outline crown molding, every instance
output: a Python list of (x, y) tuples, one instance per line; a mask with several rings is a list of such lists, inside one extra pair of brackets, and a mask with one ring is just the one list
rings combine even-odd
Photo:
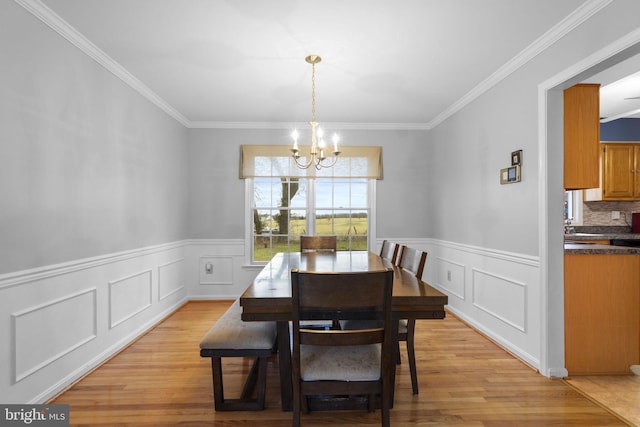
[[(610, 4), (614, 0), (588, 0), (564, 19), (557, 24), (461, 98), (430, 121), (425, 123), (344, 123), (324, 124), (333, 129), (374, 130), (428, 130), (433, 129), (541, 53), (576, 27)], [(269, 122), (231, 122), (191, 121), (170, 105), (84, 36), (39, 0), (13, 0), (17, 3), (135, 90), (170, 116), (187, 128), (246, 129), (291, 129), (291, 123)]]
[(427, 128), (431, 129), (437, 126), (469, 104), (474, 100), (506, 78), (528, 62), (544, 51), (571, 31), (595, 14), (610, 4), (614, 0), (588, 0), (544, 34), (528, 46), (508, 62), (501, 67), (457, 101), (437, 116), (431, 121), (426, 124)]
[[(199, 121), (193, 121), (186, 127), (200, 129), (256, 129), (260, 130), (269, 129), (284, 129), (289, 130), (296, 127), (301, 128), (308, 127), (308, 122), (301, 123), (281, 122), (221, 122)], [(428, 130), (425, 123), (356, 123), (334, 122), (323, 122), (322, 127), (326, 129), (337, 130)]]

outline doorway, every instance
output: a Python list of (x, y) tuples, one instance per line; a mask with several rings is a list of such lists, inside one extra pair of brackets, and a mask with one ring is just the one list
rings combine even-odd
[(539, 177), (539, 198), (540, 204), (539, 227), (540, 259), (543, 303), (541, 308), (542, 332), (541, 372), (546, 376), (555, 377), (564, 377), (568, 374), (564, 366), (564, 284), (563, 212), (564, 208), (563, 169), (563, 90), (640, 53), (640, 30), (637, 30), (544, 82), (538, 86), (538, 100), (539, 112), (538, 119)]

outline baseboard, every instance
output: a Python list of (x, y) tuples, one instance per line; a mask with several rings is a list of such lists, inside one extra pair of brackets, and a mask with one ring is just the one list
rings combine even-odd
[(189, 301), (223, 301), (236, 301), (234, 300), (240, 297), (236, 297), (228, 295), (189, 295), (189, 298), (188, 296)]

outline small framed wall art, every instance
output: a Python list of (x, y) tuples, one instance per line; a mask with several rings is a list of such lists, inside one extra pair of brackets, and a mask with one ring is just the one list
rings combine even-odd
[(522, 163), (522, 150), (518, 150), (511, 153), (511, 164), (512, 166), (521, 165)]

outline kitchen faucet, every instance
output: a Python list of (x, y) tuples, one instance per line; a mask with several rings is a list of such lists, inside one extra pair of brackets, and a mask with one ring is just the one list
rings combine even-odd
[(571, 227), (571, 220), (574, 218), (568, 218), (563, 222), (565, 223), (564, 232), (566, 234), (573, 234), (575, 233), (575, 229), (572, 225)]

